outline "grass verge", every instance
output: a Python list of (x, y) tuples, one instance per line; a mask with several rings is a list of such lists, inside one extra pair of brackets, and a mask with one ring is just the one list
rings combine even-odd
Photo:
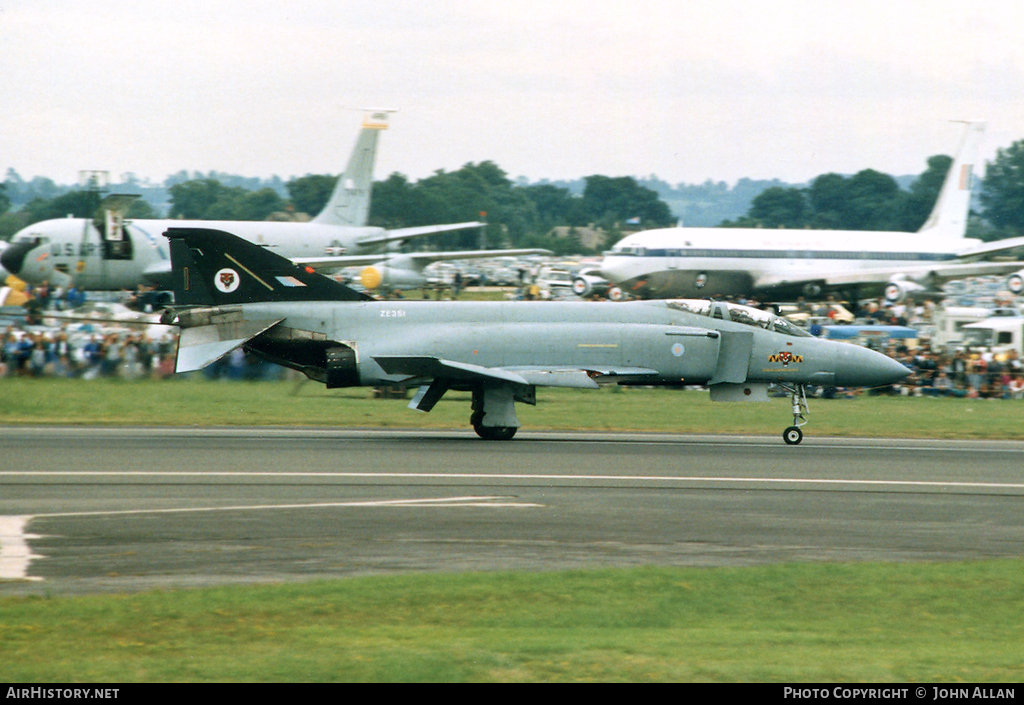
[[(8, 378), (0, 380), (0, 424), (63, 424), (176, 426), (205, 425), (286, 425), (352, 428), (367, 427), (469, 429), (469, 394), (449, 392), (428, 415), (407, 409), (405, 400), (373, 399), (372, 390), (363, 388), (329, 390), (314, 382), (241, 382), (207, 381), (201, 374), (188, 378), (140, 381)], [(600, 390), (539, 389), (537, 407), (517, 404), (517, 413), (524, 429), (540, 430), (652, 431), (690, 433), (779, 434), (791, 421), (788, 399), (775, 399), (768, 403), (712, 403), (706, 391), (607, 387)], [(885, 397), (862, 397), (845, 400), (811, 400), (809, 434), (823, 436), (994, 439), (1024, 439), (1024, 427), (1018, 418), (1024, 407), (1023, 401)]]
[(789, 564), (737, 569), (656, 568), (538, 573), (415, 575), (310, 583), (65, 598), (0, 598), (0, 679), (10, 682), (259, 681), (591, 681), (1019, 682), (1024, 676), (1024, 643), (1020, 638), (1024, 612), (1024, 565), (1019, 559), (945, 564)]

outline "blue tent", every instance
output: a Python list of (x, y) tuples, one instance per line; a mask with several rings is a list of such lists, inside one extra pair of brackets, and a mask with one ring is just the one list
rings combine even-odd
[(879, 340), (900, 339), (914, 339), (920, 336), (916, 329), (903, 326), (881, 325), (835, 325), (835, 326), (822, 326), (822, 337), (830, 339), (841, 340), (875, 339)]

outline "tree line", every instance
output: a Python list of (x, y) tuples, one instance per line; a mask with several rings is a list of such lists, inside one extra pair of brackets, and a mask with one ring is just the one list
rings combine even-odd
[[(802, 228), (845, 230), (916, 231), (922, 227), (932, 210), (953, 160), (945, 154), (928, 158), (926, 170), (913, 181), (908, 190), (903, 190), (892, 176), (868, 168), (848, 177), (833, 173), (819, 175), (806, 187), (770, 187), (755, 196), (745, 217), (723, 221), (722, 227)], [(976, 193), (981, 212), (972, 211), (967, 236), (989, 241), (1024, 235), (1024, 139), (998, 151), (995, 160), (988, 164)]]
[[(586, 176), (583, 194), (577, 197), (569, 189), (548, 184), (517, 186), (494, 162), (469, 163), (454, 172), (440, 171), (414, 183), (399, 172), (373, 184), (369, 224), (390, 229), (444, 223), (485, 220), (483, 244), (487, 247), (545, 247), (565, 255), (586, 251), (572, 229), (592, 225), (607, 235), (598, 250), (616, 241), (629, 220), (641, 227), (664, 227), (676, 222), (669, 208), (653, 190), (640, 186), (633, 177)], [(226, 184), (214, 177), (202, 177), (175, 183), (169, 187), (170, 205), (166, 217), (207, 220), (261, 220), (315, 216), (326, 204), (337, 182), (337, 175), (322, 174), (296, 178), (286, 182), (287, 198), (268, 186), (254, 190)], [(35, 197), (16, 212), (0, 214), (0, 237), (7, 239), (17, 230), (37, 221), (67, 216), (92, 217), (101, 201), (96, 191), (71, 191), (49, 198)], [(474, 231), (418, 239), (417, 244), (448, 249), (479, 248), (482, 238)], [(127, 214), (131, 219), (160, 217), (147, 202), (139, 198)], [(557, 237), (551, 234), (555, 226), (569, 226), (569, 236)], [(6, 211), (11, 201), (0, 200), (0, 208)]]
[[(582, 193), (552, 183), (515, 184), (497, 164), (486, 160), (451, 171), (440, 170), (415, 182), (397, 172), (373, 184), (369, 223), (386, 229), (483, 219), (488, 223), (482, 240), (477, 232), (449, 233), (417, 243), (448, 249), (509, 246), (549, 248), (560, 254), (587, 254), (587, 250), (575, 232), (580, 228), (595, 228), (605, 236), (593, 250), (613, 245), (625, 231), (674, 225), (678, 218), (660, 195), (666, 190), (647, 187), (632, 177), (586, 176)], [(926, 169), (903, 190), (894, 177), (868, 168), (851, 176), (831, 173), (820, 175), (805, 186), (771, 185), (754, 196), (745, 215), (719, 223), (721, 227), (805, 228), (851, 230), (917, 231), (928, 217), (953, 159), (939, 154), (928, 159)], [(169, 207), (165, 217), (212, 220), (259, 220), (313, 216), (322, 210), (335, 186), (337, 175), (305, 175), (282, 184), (261, 185), (258, 180), (232, 182), (218, 173), (191, 179), (181, 171), (169, 187)], [(969, 236), (992, 240), (1024, 234), (1024, 143), (1024, 139), (999, 152), (988, 166), (977, 193), (981, 212), (969, 222)], [(8, 239), (14, 232), (34, 222), (71, 215), (88, 218), (95, 213), (100, 197), (94, 190), (53, 193), (44, 180), (39, 193), (15, 210), (10, 192), (26, 184), (12, 179), (9, 169), (7, 181), (0, 183), (0, 239)], [(127, 216), (134, 218), (152, 218), (161, 216), (145, 199), (138, 199)], [(653, 176), (644, 183), (660, 184)]]

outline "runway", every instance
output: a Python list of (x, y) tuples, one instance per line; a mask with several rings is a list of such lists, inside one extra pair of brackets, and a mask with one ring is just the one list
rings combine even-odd
[(643, 565), (738, 566), (782, 561), (947, 560), (1024, 555), (1024, 443), (807, 438), (801, 446), (786, 446), (780, 438), (651, 434), (544, 433), (524, 430), (512, 442), (484, 442), (470, 432), (292, 429), (8, 428), (0, 429), (0, 594), (79, 593), (429, 571), (534, 570)]

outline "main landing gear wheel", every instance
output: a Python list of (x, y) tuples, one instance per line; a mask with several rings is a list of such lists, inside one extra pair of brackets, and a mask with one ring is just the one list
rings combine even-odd
[(803, 437), (802, 431), (797, 426), (791, 426), (784, 430), (782, 436), (785, 442), (790, 445), (795, 445), (800, 443)]
[(474, 423), (473, 427), (478, 436), (485, 440), (493, 440), (504, 441), (511, 440), (517, 432), (517, 427), (486, 427)]

